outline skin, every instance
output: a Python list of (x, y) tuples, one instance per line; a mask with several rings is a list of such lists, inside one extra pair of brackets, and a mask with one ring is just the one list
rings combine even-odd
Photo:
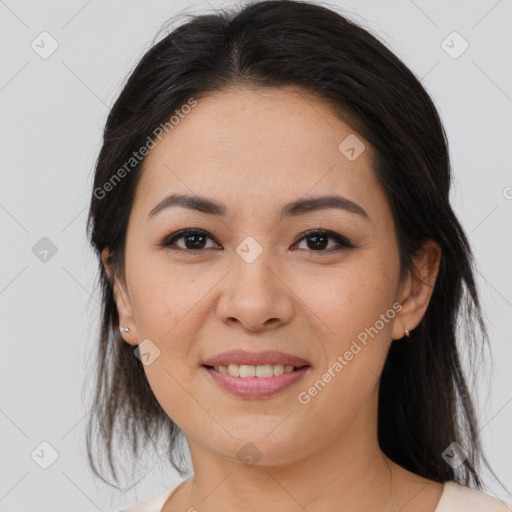
[[(403, 339), (405, 327), (412, 332), (426, 312), (438, 271), (441, 249), (428, 239), (416, 259), (417, 274), (411, 273), (400, 283), (397, 239), (391, 209), (372, 169), (372, 147), (357, 133), (367, 148), (352, 162), (338, 150), (338, 144), (355, 131), (332, 112), (332, 108), (315, 97), (292, 88), (266, 89), (237, 88), (207, 95), (149, 152), (128, 223), (124, 282), (107, 264), (108, 249), (103, 252), (103, 262), (114, 283), (114, 291), (121, 324), (132, 329), (122, 337), (133, 346), (148, 338), (161, 352), (144, 370), (155, 396), (170, 418), (186, 433), (195, 475), (183, 483), (165, 504), (163, 511), (196, 509), (210, 512), (244, 510), (314, 511), (359, 510), (434, 512), (441, 495), (442, 485), (414, 474), (391, 462), (379, 448), (376, 431), (379, 379), (392, 339)], [(277, 349), (309, 359), (312, 367), (302, 381), (271, 398), (247, 399), (236, 397), (216, 386), (201, 366), (206, 358), (235, 347), (254, 351)], [(396, 303), (402, 308), (308, 404), (299, 403), (296, 395), (312, 386), (363, 331)], [(331, 208), (279, 220), (278, 208), (289, 201), (334, 193), (341, 195), (362, 206), (370, 218)], [(169, 193), (201, 194), (225, 203), (230, 212), (225, 218), (177, 207), (167, 209), (148, 220), (150, 210)], [(171, 234), (185, 228), (198, 228), (208, 233), (202, 253), (187, 238), (174, 241), (182, 252), (158, 246)], [(328, 229), (348, 239), (356, 248), (340, 247), (334, 239), (315, 252), (315, 241), (301, 236), (310, 229)], [(250, 235), (264, 250), (250, 265), (235, 250)], [(262, 455), (250, 468), (236, 453), (250, 441)]]

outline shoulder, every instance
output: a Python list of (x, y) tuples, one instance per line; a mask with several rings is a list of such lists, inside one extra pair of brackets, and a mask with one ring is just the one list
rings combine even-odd
[(512, 512), (512, 507), (504, 502), (481, 491), (461, 485), (453, 481), (449, 481), (444, 484), (443, 493), (435, 512)]
[(177, 486), (167, 489), (167, 490), (137, 504), (132, 507), (125, 509), (117, 511), (119, 512), (161, 512), (162, 508), (169, 497), (173, 493)]

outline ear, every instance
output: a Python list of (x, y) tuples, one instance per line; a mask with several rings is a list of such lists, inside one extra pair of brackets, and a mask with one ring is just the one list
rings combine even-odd
[(402, 307), (396, 316), (396, 320), (393, 327), (392, 339), (400, 339), (404, 337), (406, 328), (411, 332), (421, 321), (428, 307), (438, 274), (442, 251), (439, 245), (434, 241), (429, 239), (423, 245), (414, 259), (415, 271), (410, 273), (401, 288), (401, 292), (398, 300)]
[(128, 292), (125, 284), (122, 279), (117, 276), (110, 263), (110, 252), (108, 248), (105, 248), (101, 254), (101, 259), (112, 286), (119, 319), (119, 326), (129, 327), (130, 331), (120, 333), (123, 339), (128, 343), (134, 345), (138, 345), (138, 339), (136, 327), (133, 314), (132, 307)]

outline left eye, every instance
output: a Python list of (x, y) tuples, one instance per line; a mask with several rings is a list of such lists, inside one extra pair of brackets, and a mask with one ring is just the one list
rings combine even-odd
[[(296, 245), (303, 241), (307, 241), (308, 246), (305, 250), (312, 252), (329, 252), (333, 250), (338, 250), (344, 247), (347, 248), (354, 247), (348, 240), (341, 236), (331, 232), (323, 230), (314, 230), (306, 233), (293, 244)], [(198, 252), (207, 249), (207, 239), (214, 240), (204, 231), (196, 229), (187, 229), (178, 232), (165, 239), (161, 246), (169, 249), (186, 251), (191, 252)], [(327, 248), (329, 244), (329, 240), (333, 240), (336, 242), (335, 247)], [(178, 246), (175, 242), (184, 240), (184, 246)]]
[(353, 246), (348, 240), (341, 236), (331, 232), (323, 230), (315, 230), (307, 233), (299, 239), (297, 243), (304, 240), (308, 241), (312, 241), (312, 243), (307, 245), (314, 248), (306, 248), (311, 252), (329, 252), (332, 250), (339, 250), (340, 247), (332, 249), (332, 247), (327, 251), (323, 250), (327, 247), (329, 239), (334, 240), (338, 246), (349, 248)]

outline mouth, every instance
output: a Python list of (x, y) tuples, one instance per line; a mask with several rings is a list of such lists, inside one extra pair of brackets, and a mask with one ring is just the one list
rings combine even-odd
[(222, 365), (217, 366), (209, 365), (202, 365), (210, 382), (223, 391), (240, 398), (247, 399), (260, 399), (273, 397), (287, 389), (291, 390), (294, 385), (304, 378), (311, 368), (310, 364), (296, 367), (291, 365), (261, 365), (257, 366), (230, 364), (226, 366)]

